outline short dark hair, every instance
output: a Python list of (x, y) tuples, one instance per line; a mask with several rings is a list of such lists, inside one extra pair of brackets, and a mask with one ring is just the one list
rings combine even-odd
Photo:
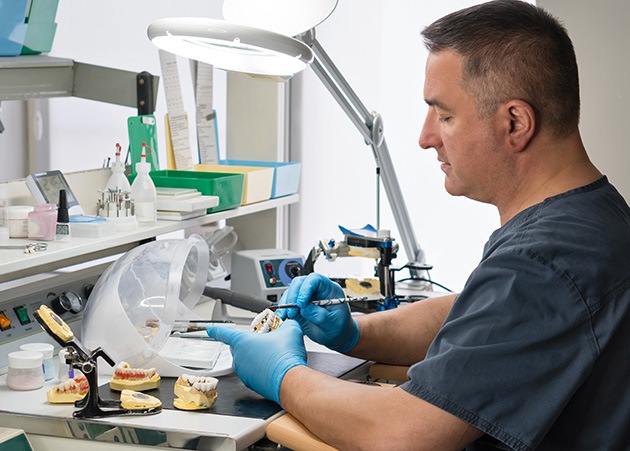
[(498, 105), (512, 99), (518, 99), (528, 102), (533, 108), (541, 126), (550, 128), (558, 136), (566, 136), (576, 130), (579, 124), (580, 106), (578, 69), (573, 45), (564, 26), (555, 18), (542, 9), (520, 0), (496, 0), (463, 9), (445, 16), (422, 30), (425, 45), (430, 52), (452, 50), (463, 57), (462, 88), (475, 97), (480, 116), (487, 115), (494, 111)]

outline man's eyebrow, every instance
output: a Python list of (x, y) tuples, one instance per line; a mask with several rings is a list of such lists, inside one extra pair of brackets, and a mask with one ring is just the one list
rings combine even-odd
[(444, 110), (448, 110), (448, 107), (438, 100), (433, 98), (428, 98), (430, 99), (425, 99), (426, 104), (429, 106), (436, 107)]

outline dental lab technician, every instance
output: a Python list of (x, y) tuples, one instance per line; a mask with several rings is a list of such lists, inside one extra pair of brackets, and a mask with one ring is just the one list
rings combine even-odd
[[(630, 210), (623, 198), (587, 157), (578, 128), (580, 103), (577, 64), (572, 44), (563, 25), (540, 8), (518, 0), (498, 0), (467, 8), (439, 19), (421, 32), (429, 52), (423, 93), (429, 108), (419, 140), (420, 147), (436, 149), (448, 193), (496, 205), (502, 225), (488, 239), (482, 258), (459, 295), (434, 298), (384, 312), (352, 318), (347, 304), (325, 307), (309, 304), (309, 300), (343, 296), (342, 288), (317, 273), (294, 280), (281, 301), (298, 303), (278, 331), (263, 335), (222, 328), (210, 328), (207, 334), (231, 345), (235, 371), (248, 387), (275, 401), (326, 442), (340, 449), (431, 450), (629, 450), (630, 442)], [(375, 387), (336, 379), (307, 368), (303, 335), (342, 353), (386, 363), (410, 365), (409, 381), (397, 388)]]

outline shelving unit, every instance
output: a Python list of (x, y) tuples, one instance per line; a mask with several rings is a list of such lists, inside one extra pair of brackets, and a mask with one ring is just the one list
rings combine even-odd
[[(0, 250), (0, 283), (15, 279), (80, 263), (127, 251), (148, 239), (187, 228), (200, 226), (226, 219), (240, 217), (291, 204), (299, 201), (299, 194), (240, 207), (183, 221), (158, 221), (156, 225), (148, 227), (139, 226), (133, 230), (99, 238), (72, 237), (68, 242), (49, 242), (47, 250), (28, 254), (19, 249)], [(11, 244), (27, 244), (33, 240), (21, 239), (13, 239)]]

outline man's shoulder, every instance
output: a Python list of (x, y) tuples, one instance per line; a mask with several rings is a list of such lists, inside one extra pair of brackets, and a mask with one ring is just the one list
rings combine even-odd
[(543, 248), (565, 246), (573, 247), (582, 240), (588, 239), (596, 247), (603, 248), (627, 244), (630, 249), (630, 240), (626, 240), (630, 233), (630, 209), (622, 195), (603, 177), (595, 183), (552, 197), (522, 212), (491, 236), (489, 244), (500, 243), (504, 245), (530, 246)]

